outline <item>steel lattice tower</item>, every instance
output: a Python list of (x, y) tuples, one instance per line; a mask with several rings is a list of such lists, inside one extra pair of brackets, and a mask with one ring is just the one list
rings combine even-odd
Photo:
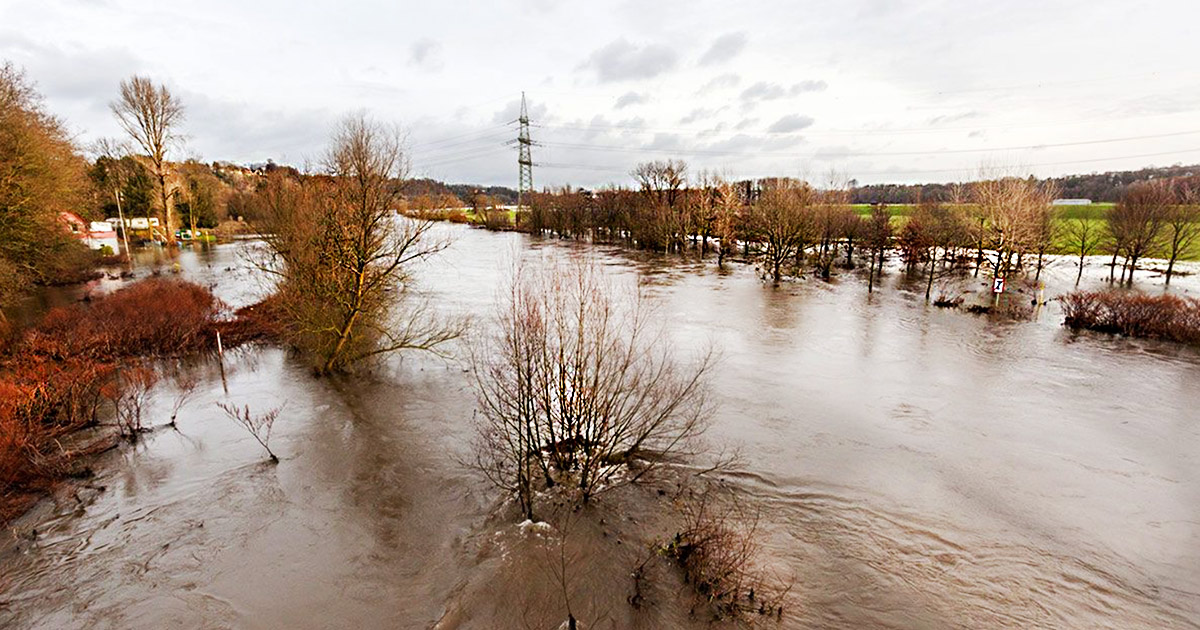
[(522, 92), (521, 106), (519, 120), (519, 134), (517, 139), (518, 149), (519, 178), (518, 195), (518, 207), (523, 206), (527, 201), (529, 194), (533, 192), (531, 148), (533, 144), (530, 135), (530, 124), (524, 92)]

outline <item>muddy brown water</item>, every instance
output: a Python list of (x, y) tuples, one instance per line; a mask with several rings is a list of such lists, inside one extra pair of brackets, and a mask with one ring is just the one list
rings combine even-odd
[[(892, 273), (873, 297), (853, 276), (831, 283), (799, 280), (774, 290), (743, 265), (724, 273), (690, 261), (446, 226), (455, 245), (420, 274), (423, 288), (446, 315), (470, 315), (480, 329), (493, 312), (497, 285), (515, 258), (539, 260), (587, 250), (616, 277), (641, 280), (681, 354), (712, 342), (722, 353), (712, 384), (718, 411), (707, 441), (715, 448), (738, 448), (744, 456), (727, 480), (759, 514), (763, 564), (791, 584), (781, 628), (1200, 628), (1200, 354), (1190, 348), (1067, 332), (1053, 303), (1032, 322), (1008, 323), (924, 306), (922, 285)], [(555, 566), (570, 566), (570, 606), (588, 627), (709, 627), (689, 612), (694, 602), (670, 571), (660, 570), (641, 610), (630, 608), (631, 570), (661, 526), (662, 501), (634, 487), (614, 493), (577, 516), (571, 551), (557, 551), (540, 525), (519, 525), (480, 476), (466, 466), (475, 408), (470, 377), (458, 363), (410, 353), (355, 379), (318, 380), (283, 350), (262, 347), (227, 357), (228, 395), (213, 362), (191, 365), (201, 384), (179, 415), (179, 431), (161, 430), (96, 462), (97, 478), (15, 522), (0, 544), (0, 628), (555, 628), (566, 616)], [(252, 300), (264, 287), (242, 260), (243, 242), (179, 256), (183, 275), (208, 285), (235, 307)], [(256, 444), (214, 406), (223, 399), (259, 409), (283, 407), (272, 444), (283, 462), (271, 467)], [(169, 415), (174, 391), (161, 387), (148, 417), (152, 425)], [(1073, 269), (1051, 270), (1051, 280), (1073, 278)]]

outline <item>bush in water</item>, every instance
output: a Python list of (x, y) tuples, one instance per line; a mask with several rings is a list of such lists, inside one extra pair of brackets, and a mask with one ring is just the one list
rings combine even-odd
[(1136, 337), (1162, 339), (1187, 343), (1200, 343), (1200, 300), (1165, 294), (1153, 296), (1133, 291), (1108, 290), (1108, 291), (1074, 292), (1061, 297), (1065, 316), (1064, 325), (1073, 329), (1087, 329)]

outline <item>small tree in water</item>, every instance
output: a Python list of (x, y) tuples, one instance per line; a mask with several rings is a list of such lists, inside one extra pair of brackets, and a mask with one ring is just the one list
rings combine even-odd
[(278, 463), (279, 459), (269, 447), (269, 443), (274, 422), (278, 416), (281, 409), (275, 408), (262, 414), (254, 415), (248, 405), (240, 408), (236, 406), (220, 402), (216, 404), (224, 411), (227, 416), (248, 431), (267, 453), (272, 463)]
[(482, 414), (476, 463), (495, 484), (515, 495), (526, 518), (534, 517), (534, 492), (540, 488), (561, 485), (575, 490), (581, 503), (608, 487), (636, 480), (672, 455), (680, 454), (702, 432), (707, 420), (706, 379), (713, 355), (709, 351), (694, 365), (684, 368), (666, 350), (661, 332), (652, 326), (651, 312), (636, 292), (622, 292), (611, 285), (594, 263), (579, 260), (541, 270), (518, 268), (500, 313), (495, 336), (478, 347), (474, 357), (478, 399)]
[(260, 194), (262, 225), (271, 256), (261, 267), (278, 275), (280, 280), (276, 303), (288, 341), (308, 356), (319, 374), (345, 371), (363, 359), (404, 348), (431, 349), (459, 335), (460, 325), (437, 321), (430, 317), (424, 304), (410, 298), (412, 266), (444, 249), (449, 242), (430, 238), (431, 221), (398, 217), (401, 185), (409, 170), (399, 134), (358, 115), (345, 120), (335, 134), (326, 159), (326, 176), (290, 179), (285, 175), (274, 175)]

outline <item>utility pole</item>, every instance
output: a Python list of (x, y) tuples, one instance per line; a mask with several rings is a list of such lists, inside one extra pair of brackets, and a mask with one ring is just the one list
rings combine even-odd
[(114, 191), (116, 200), (122, 238), (125, 247), (125, 251), (130, 270), (132, 271), (133, 265), (132, 253), (130, 249), (127, 236), (128, 226), (125, 221), (121, 204), (122, 196), (121, 191), (118, 189)]
[(533, 143), (531, 139), (529, 130), (530, 124), (524, 91), (522, 92), (521, 107), (519, 119), (519, 132), (517, 141), (518, 147), (519, 180), (518, 193), (518, 210), (528, 202), (529, 196), (533, 191), (531, 147)]

